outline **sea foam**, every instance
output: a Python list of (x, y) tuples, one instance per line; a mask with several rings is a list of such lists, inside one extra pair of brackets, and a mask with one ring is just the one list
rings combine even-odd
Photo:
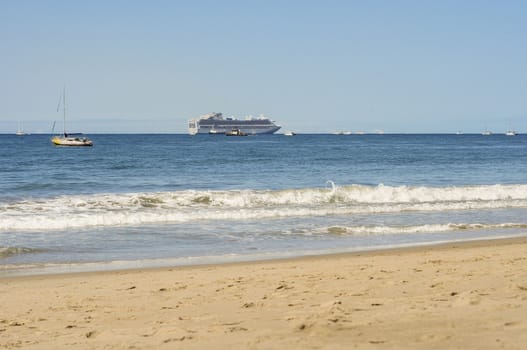
[(101, 226), (129, 226), (147, 224), (190, 222), (205, 220), (249, 220), (267, 218), (363, 214), (368, 213), (393, 213), (409, 211), (433, 211), (514, 208), (527, 207), (527, 185), (496, 185), (440, 187), (384, 186), (349, 185), (326, 188), (308, 188), (277, 190), (245, 190), (203, 191), (191, 190), (168, 192), (58, 196), (51, 198), (37, 198), (0, 204), (0, 231), (33, 230), (55, 230)]

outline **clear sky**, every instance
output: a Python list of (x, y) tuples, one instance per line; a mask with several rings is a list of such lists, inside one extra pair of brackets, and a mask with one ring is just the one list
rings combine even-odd
[(0, 0), (0, 133), (13, 133), (21, 122), (27, 132), (50, 132), (53, 121), (61, 122), (61, 115), (56, 110), (62, 87), (67, 86), (68, 130), (90, 133), (119, 132), (154, 132), (185, 133), (189, 118), (214, 111), (239, 117), (266, 114), (285, 128), (299, 132), (370, 131), (381, 129), (387, 132), (480, 132), (487, 128), (497, 133), (511, 128), (527, 133), (527, 1), (376, 0), (348, 1), (200, 1), (111, 1)]

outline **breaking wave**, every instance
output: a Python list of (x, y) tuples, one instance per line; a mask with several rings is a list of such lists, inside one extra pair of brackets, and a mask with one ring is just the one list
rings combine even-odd
[(24, 254), (39, 252), (41, 250), (23, 247), (1, 247), (0, 245), (0, 259), (2, 258), (6, 258), (10, 256)]
[(277, 190), (250, 190), (204, 191), (191, 190), (170, 192), (58, 196), (53, 198), (24, 200), (0, 204), (0, 231), (33, 230), (54, 230), (100, 226), (128, 226), (145, 224), (191, 222), (203, 220), (245, 220), (269, 218), (364, 214), (365, 213), (393, 213), (411, 211), (437, 211), (512, 208), (527, 207), (527, 185), (456, 186), (452, 187), (372, 186), (360, 185), (336, 186), (331, 182), (331, 187)]
[(448, 224), (432, 224), (409, 226), (331, 226), (315, 230), (313, 233), (352, 236), (385, 235), (423, 233), (429, 233), (452, 232), (470, 230), (474, 231), (479, 230), (513, 229), (527, 229), (527, 223), (511, 223), (489, 224), (475, 223), (477, 224), (458, 224), (450, 223)]

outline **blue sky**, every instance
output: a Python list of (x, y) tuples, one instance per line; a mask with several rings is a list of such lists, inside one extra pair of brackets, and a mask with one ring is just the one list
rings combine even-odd
[(286, 129), (299, 132), (370, 131), (381, 129), (387, 132), (480, 132), (486, 128), (501, 133), (510, 127), (527, 133), (527, 1), (280, 1), (60, 1), (0, 0), (0, 133), (13, 133), (21, 122), (28, 132), (50, 132), (53, 121), (61, 122), (61, 115), (56, 109), (62, 87), (66, 85), (68, 100), (68, 130), (90, 133), (111, 132), (154, 132), (185, 133), (188, 118), (214, 111), (239, 117), (266, 114)]

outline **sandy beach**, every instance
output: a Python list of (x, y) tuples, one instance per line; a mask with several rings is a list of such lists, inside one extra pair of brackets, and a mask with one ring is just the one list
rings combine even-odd
[(0, 280), (0, 348), (59, 349), (221, 349), (487, 349), (523, 349), (527, 341), (527, 238), (449, 244), (440, 246), (312, 257), (284, 260), (222, 265), (4, 278)]

